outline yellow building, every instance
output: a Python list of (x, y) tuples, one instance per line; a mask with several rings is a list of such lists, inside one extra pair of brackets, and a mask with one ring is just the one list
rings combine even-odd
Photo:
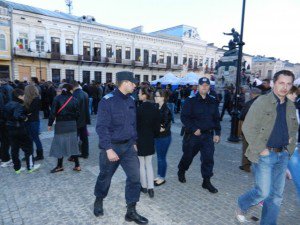
[(0, 78), (7, 78), (12, 79), (11, 62), (11, 56), (10, 29), (10, 17), (8, 9), (0, 5)]

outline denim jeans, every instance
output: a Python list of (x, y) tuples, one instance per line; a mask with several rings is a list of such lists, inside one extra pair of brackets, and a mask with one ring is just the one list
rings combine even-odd
[(282, 201), (282, 197), (285, 184), (286, 169), (288, 164), (289, 156), (287, 151), (277, 153), (270, 150), (270, 154), (266, 156), (260, 156), (258, 163), (253, 163), (252, 168), (254, 173), (255, 181), (255, 187), (238, 198), (238, 204), (241, 210), (245, 212), (252, 206), (257, 205), (259, 202), (264, 201), (261, 218), (260, 225), (276, 225), (277, 218), (279, 214), (280, 206)]
[(175, 107), (175, 103), (167, 103), (167, 106), (171, 112), (172, 120), (173, 123), (174, 121), (174, 115)]
[(295, 151), (292, 156), (289, 162), (288, 167), (291, 173), (292, 177), (293, 180), (297, 190), (299, 199), (300, 201), (300, 152), (298, 148), (296, 148)]
[(42, 144), (39, 137), (40, 127), (40, 121), (34, 121), (26, 123), (26, 127), (30, 136), (35, 144), (36, 146), (36, 150), (38, 154), (43, 154), (43, 149)]
[(166, 175), (167, 165), (166, 157), (171, 141), (171, 136), (166, 136), (168, 137), (156, 138), (155, 141), (155, 147), (157, 155), (157, 161), (158, 167), (157, 172), (159, 177), (163, 179), (164, 179)]
[(93, 111), (93, 98), (89, 98), (89, 114), (91, 115)]

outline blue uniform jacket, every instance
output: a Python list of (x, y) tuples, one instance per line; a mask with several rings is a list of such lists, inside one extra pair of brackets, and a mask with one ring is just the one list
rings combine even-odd
[(125, 95), (117, 89), (111, 93), (110, 93), (103, 97), (99, 104), (97, 116), (96, 131), (99, 137), (99, 148), (107, 150), (112, 148), (112, 142), (117, 142), (130, 140), (134, 144), (137, 138), (136, 125), (136, 108), (135, 103), (133, 99), (130, 95)]
[(214, 131), (215, 135), (221, 135), (220, 117), (218, 107), (216, 100), (213, 96), (207, 95), (204, 100), (199, 93), (194, 97), (190, 97), (186, 99), (182, 111), (181, 116), (181, 120), (185, 127), (188, 131), (194, 133), (198, 129), (203, 132), (208, 131)]

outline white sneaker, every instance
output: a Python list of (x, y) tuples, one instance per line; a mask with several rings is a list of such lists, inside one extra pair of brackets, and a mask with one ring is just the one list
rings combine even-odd
[(12, 160), (8, 160), (10, 161), (4, 162), (1, 163), (1, 167), (3, 168), (11, 166), (13, 166)]
[(40, 168), (41, 164), (35, 164), (32, 169), (31, 169), (27, 172), (31, 173), (36, 171)]
[(235, 215), (236, 219), (241, 223), (244, 223), (249, 222), (246, 217), (245, 214), (246, 213), (244, 213), (238, 208), (237, 210), (236, 208)]

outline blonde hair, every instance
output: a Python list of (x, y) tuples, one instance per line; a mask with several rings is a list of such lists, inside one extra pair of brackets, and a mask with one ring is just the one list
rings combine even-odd
[(39, 97), (39, 90), (33, 85), (28, 85), (25, 87), (24, 94), (24, 104), (27, 109), (29, 109), (30, 106), (34, 98)]

